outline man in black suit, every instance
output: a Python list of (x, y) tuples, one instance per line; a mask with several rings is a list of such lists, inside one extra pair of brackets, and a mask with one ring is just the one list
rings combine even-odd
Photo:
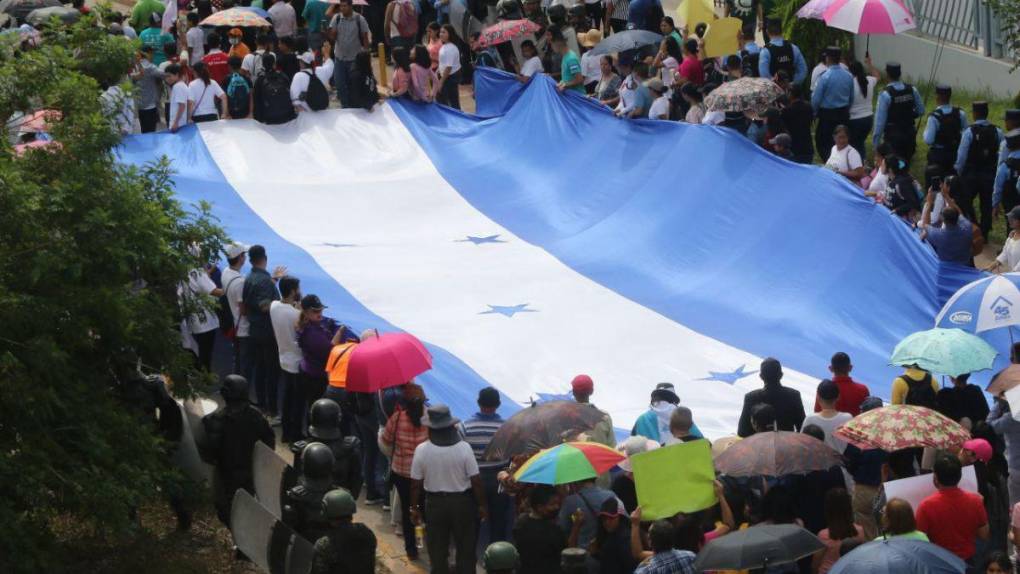
[(738, 427), (738, 436), (747, 437), (755, 433), (751, 423), (752, 413), (755, 406), (762, 404), (769, 404), (775, 410), (775, 430), (794, 431), (799, 431), (805, 418), (804, 406), (799, 392), (794, 389), (783, 387), (780, 382), (783, 375), (781, 364), (776, 358), (766, 358), (761, 364), (759, 374), (764, 383), (764, 388), (746, 393)]

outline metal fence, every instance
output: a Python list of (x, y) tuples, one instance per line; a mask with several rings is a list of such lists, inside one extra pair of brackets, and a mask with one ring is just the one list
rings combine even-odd
[(909, 0), (917, 25), (917, 33), (935, 40), (942, 40), (979, 51), (988, 57), (1001, 58), (1010, 55), (1005, 53), (1003, 27), (1000, 20), (988, 6), (980, 0)]

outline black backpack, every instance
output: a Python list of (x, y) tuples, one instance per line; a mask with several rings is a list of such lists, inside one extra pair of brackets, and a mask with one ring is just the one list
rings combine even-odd
[(998, 160), (998, 154), (1000, 142), (997, 127), (991, 124), (977, 124), (971, 126), (972, 140), (967, 159), (967, 164), (978, 167), (987, 168), (994, 168)]
[(274, 71), (266, 71), (261, 79), (262, 85), (259, 103), (262, 111), (262, 117), (260, 121), (271, 124), (285, 123), (294, 118), (295, 114), (290, 96), (290, 83), (284, 74)]
[(227, 293), (230, 287), (235, 281), (241, 280), (243, 284), (244, 277), (239, 275), (230, 280), (227, 285), (223, 285), (223, 293), (218, 299), (218, 307), (217, 312), (220, 328), (227, 338), (232, 340), (235, 336), (236, 332), (236, 328), (232, 311), (227, 297)]
[(328, 91), (316, 74), (309, 70), (303, 70), (302, 73), (306, 73), (309, 77), (309, 84), (306, 92), (302, 94), (301, 98), (309, 107), (312, 111), (321, 111), (326, 109), (329, 104), (329, 96)]
[(376, 79), (371, 75), (366, 75), (364, 78), (364, 82), (361, 103), (363, 108), (370, 111), (374, 105), (379, 101), (379, 97)]
[(740, 50), (741, 62), (741, 73), (742, 77), (759, 77), (759, 66), (760, 52), (755, 53), (751, 53), (747, 50)]
[(924, 378), (920, 381), (915, 380), (905, 375), (900, 376), (908, 386), (908, 390), (904, 402), (905, 404), (926, 407), (937, 411), (937, 396), (935, 391), (932, 387), (932, 375), (926, 372)]

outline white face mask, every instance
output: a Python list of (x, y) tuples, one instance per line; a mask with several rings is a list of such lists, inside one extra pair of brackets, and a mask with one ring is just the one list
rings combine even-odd
[(236, 45), (240, 43), (240, 39), (238, 38), (231, 38), (230, 37), (229, 42), (232, 45)]

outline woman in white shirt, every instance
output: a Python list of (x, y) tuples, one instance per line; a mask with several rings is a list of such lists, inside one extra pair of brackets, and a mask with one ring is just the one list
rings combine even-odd
[(883, 203), (889, 180), (885, 168), (885, 157), (891, 154), (892, 150), (888, 143), (882, 142), (874, 151), (874, 170), (871, 172), (870, 177), (865, 193), (866, 196), (874, 198), (877, 203)]
[(1007, 219), (1011, 230), (1001, 251), (996, 259), (986, 270), (994, 272), (1012, 272), (1020, 270), (1020, 205), (1012, 209), (1007, 215)]
[(524, 40), (521, 44), (520, 49), (524, 61), (519, 70), (516, 78), (523, 83), (527, 83), (530, 79), (536, 75), (541, 75), (543, 68), (541, 60), (538, 55), (534, 42), (530, 40)]
[(442, 44), (439, 51), (439, 63), (438, 70), (440, 78), (435, 102), (460, 110), (459, 95), (459, 87), (461, 76), (461, 69), (460, 52), (457, 46), (458, 37), (454, 28), (449, 24), (444, 24), (440, 30), (440, 40)]
[(838, 125), (833, 132), (835, 144), (832, 149), (826, 167), (847, 178), (857, 185), (866, 174), (861, 157), (858, 151), (849, 144), (849, 129), (843, 125)]
[(175, 132), (190, 122), (192, 107), (189, 97), (189, 89), (182, 77), (182, 67), (178, 64), (172, 63), (167, 65), (164, 71), (164, 80), (170, 89), (167, 118), (168, 131)]
[(854, 84), (853, 97), (849, 113), (850, 120), (848, 126), (850, 133), (850, 145), (859, 151), (865, 150), (865, 143), (868, 135), (872, 129), (873, 123), (875, 87), (879, 79), (877, 71), (872, 67), (871, 71), (875, 74), (866, 74), (864, 66), (861, 62), (856, 61), (851, 64), (849, 70), (855, 79)]
[[(191, 109), (191, 122), (198, 123), (219, 120), (219, 108), (226, 109), (226, 95), (218, 83), (211, 80), (207, 67), (202, 61), (192, 67), (197, 77), (188, 86), (188, 98)], [(229, 119), (229, 111), (226, 115)]]
[(685, 122), (693, 124), (701, 124), (706, 114), (706, 107), (704, 103), (702, 94), (698, 87), (692, 83), (689, 82), (682, 85), (680, 89), (681, 95), (690, 106), (684, 120)]
[(672, 87), (676, 82), (676, 76), (679, 70), (680, 61), (683, 57), (681, 49), (674, 36), (666, 36), (660, 45), (660, 49), (653, 61), (653, 67), (659, 69), (661, 80), (666, 89), (665, 96), (669, 99), (672, 95)]
[(665, 95), (666, 89), (662, 81), (657, 78), (652, 78), (645, 83), (646, 87), (653, 92), (654, 99), (649, 109), (649, 113), (648, 118), (655, 120), (670, 120), (670, 111), (669, 100)]

